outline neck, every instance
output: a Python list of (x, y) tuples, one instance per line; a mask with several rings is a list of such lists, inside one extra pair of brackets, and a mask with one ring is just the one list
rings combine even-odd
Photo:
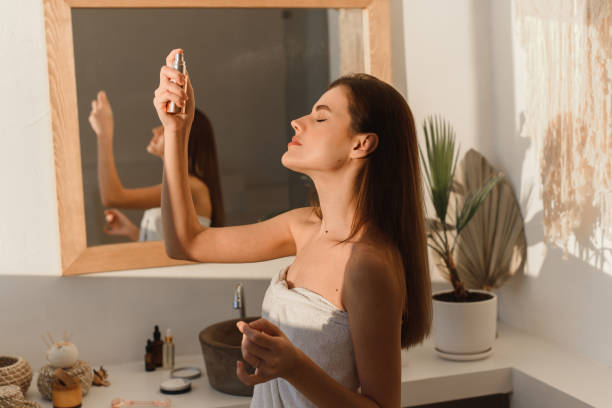
[(335, 241), (343, 241), (349, 237), (356, 209), (354, 198), (354, 181), (356, 177), (356, 171), (347, 170), (343, 172), (336, 172), (332, 174), (315, 175), (311, 176), (314, 183), (318, 194), (320, 207), (322, 215), (322, 220), (319, 235)]

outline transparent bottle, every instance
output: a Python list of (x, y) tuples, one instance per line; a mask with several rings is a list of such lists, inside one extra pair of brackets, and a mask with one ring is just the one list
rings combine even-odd
[(163, 369), (174, 369), (175, 361), (175, 350), (173, 340), (170, 329), (167, 329), (165, 340), (163, 347)]

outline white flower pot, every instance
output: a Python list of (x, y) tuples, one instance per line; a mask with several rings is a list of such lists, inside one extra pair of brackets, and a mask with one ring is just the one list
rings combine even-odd
[(458, 302), (437, 300), (435, 295), (452, 292), (448, 290), (433, 292), (433, 316), (432, 329), (435, 348), (439, 356), (453, 360), (473, 360), (485, 358), (491, 355), (496, 335), (497, 317), (497, 297), (495, 293), (482, 290), (469, 289), (469, 292), (477, 292), (490, 295), (489, 299), (471, 302)]

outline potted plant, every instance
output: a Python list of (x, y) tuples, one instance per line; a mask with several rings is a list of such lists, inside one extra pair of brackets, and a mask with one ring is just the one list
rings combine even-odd
[(489, 194), (503, 177), (501, 173), (495, 172), (478, 185), (467, 188), (465, 183), (459, 183), (454, 179), (459, 153), (455, 148), (455, 133), (450, 124), (439, 117), (429, 116), (424, 122), (423, 128), (426, 142), (426, 154), (419, 148), (428, 187), (428, 192), (435, 210), (436, 218), (428, 218), (428, 244), (454, 290), (433, 293), (433, 335), (436, 351), (441, 357), (457, 360), (467, 360), (483, 358), (491, 354), (496, 331), (497, 311), (497, 295), (487, 290), (475, 289), (468, 290), (461, 278), (455, 259), (455, 251), (462, 234)]

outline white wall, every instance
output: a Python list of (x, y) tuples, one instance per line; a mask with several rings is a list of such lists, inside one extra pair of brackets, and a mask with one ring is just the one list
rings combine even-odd
[(42, 8), (42, 2), (34, 0), (15, 2), (0, 2), (0, 56), (3, 60), (0, 84), (0, 133), (2, 140), (0, 151), (0, 171), (2, 194), (0, 201), (0, 269), (3, 274), (59, 275), (59, 246), (54, 173), (50, 124), (50, 112)]
[[(510, 179), (520, 203), (525, 222), (528, 245), (528, 263), (525, 273), (514, 277), (498, 290), (500, 319), (505, 323), (557, 342), (594, 359), (612, 365), (612, 329), (609, 313), (612, 308), (612, 265), (599, 245), (610, 249), (611, 245), (586, 242), (564, 261), (561, 249), (544, 241), (540, 196), (537, 186), (537, 165), (534, 161), (529, 138), (519, 137), (525, 103), (523, 54), (513, 38), (511, 1), (447, 0), (403, 0), (408, 100), (414, 112), (416, 122), (420, 128), (424, 116), (430, 113), (441, 113), (453, 123), (464, 154), (472, 146), (481, 152)], [(598, 237), (601, 231), (586, 231), (586, 236)], [(590, 258), (578, 252), (589, 252)]]
[[(511, 7), (503, 2), (491, 2), (491, 40), (493, 44), (494, 54), (495, 95), (494, 100), (496, 124), (495, 137), (499, 160), (498, 165), (512, 181), (518, 194), (526, 224), (527, 239), (529, 247), (528, 262), (525, 274), (516, 277), (503, 287), (500, 294), (501, 319), (512, 325), (561, 343), (583, 354), (612, 366), (612, 326), (609, 312), (612, 308), (612, 243), (603, 236), (601, 229), (593, 226), (581, 229), (572, 237), (568, 259), (564, 261), (562, 248), (545, 241), (542, 220), (542, 204), (531, 140), (520, 136), (523, 115), (525, 111), (524, 58), (520, 45), (513, 41), (512, 30)], [(586, 211), (582, 218), (583, 224), (588, 225), (594, 217), (593, 211)]]
[(405, 53), (405, 68), (407, 80), (407, 98), (414, 115), (418, 134), (422, 138), (422, 127), (425, 117), (438, 114), (449, 120), (454, 128), (463, 153), (476, 146), (484, 155), (493, 160), (495, 155), (492, 142), (493, 120), (492, 110), (490, 45), (486, 37), (488, 3), (483, 1), (447, 0), (419, 1), (404, 1)]

